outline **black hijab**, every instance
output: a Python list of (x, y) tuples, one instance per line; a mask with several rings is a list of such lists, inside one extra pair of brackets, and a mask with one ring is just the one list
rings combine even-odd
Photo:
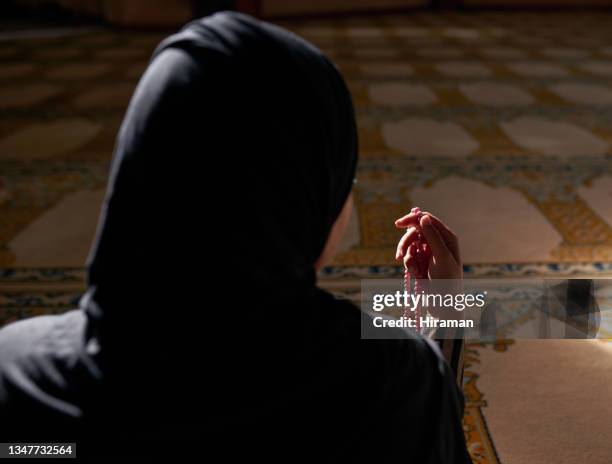
[(83, 303), (95, 330), (133, 337), (133, 329), (166, 327), (179, 319), (183, 325), (194, 322), (204, 314), (227, 318), (232, 311), (218, 306), (225, 300), (235, 308), (237, 301), (245, 306), (302, 301), (315, 285), (313, 265), (323, 248), (331, 228), (350, 191), (357, 161), (357, 140), (354, 113), (349, 93), (338, 70), (318, 49), (288, 31), (238, 13), (224, 12), (192, 22), (159, 45), (133, 96), (118, 137), (97, 238), (89, 260), (88, 291)]

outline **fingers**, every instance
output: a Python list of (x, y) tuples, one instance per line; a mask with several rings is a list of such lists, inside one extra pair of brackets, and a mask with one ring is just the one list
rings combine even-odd
[[(430, 219), (432, 224), (441, 238), (444, 245), (450, 252), (457, 263), (461, 262), (460, 250), (457, 237), (444, 223), (435, 216), (428, 212), (412, 212), (394, 221), (397, 228), (419, 228), (423, 226), (419, 219), (422, 221), (427, 215)], [(403, 244), (401, 248), (402, 253), (399, 253), (400, 249), (399, 244), (396, 254), (396, 260), (406, 255), (406, 244)], [(412, 242), (407, 239), (406, 243)]]
[(414, 227), (410, 227), (407, 231), (402, 237), (399, 242), (396, 251), (396, 261), (406, 256), (408, 248), (411, 244), (418, 236), (418, 230)]
[(428, 212), (424, 212), (423, 215), (424, 217), (426, 215), (430, 217), (435, 227), (445, 240), (456, 240), (456, 235), (438, 218), (432, 214)]
[(419, 215), (422, 213), (410, 213), (400, 218), (395, 221), (395, 224), (397, 228), (406, 228), (406, 227), (418, 225), (419, 221)]
[(404, 253), (403, 260), (404, 265), (413, 275), (417, 265), (416, 258), (416, 250), (414, 244), (410, 244), (407, 251)]
[(426, 211), (423, 215), (429, 216), (434, 226), (444, 241), (447, 247), (451, 252), (458, 263), (461, 262), (460, 255), (460, 251), (457, 236), (441, 221), (437, 217)]
[(438, 260), (443, 260), (452, 256), (452, 255), (440, 233), (434, 225), (430, 215), (424, 215), (422, 218), (420, 223), (422, 232), (425, 237), (433, 255)]
[(415, 226), (419, 224), (419, 217), (423, 218), (422, 217), (426, 215), (430, 216), (435, 226), (441, 234), (446, 241), (456, 241), (456, 236), (442, 221), (432, 214), (428, 212), (412, 213), (412, 212), (396, 220), (395, 223), (396, 227), (400, 228), (404, 228), (412, 226)]

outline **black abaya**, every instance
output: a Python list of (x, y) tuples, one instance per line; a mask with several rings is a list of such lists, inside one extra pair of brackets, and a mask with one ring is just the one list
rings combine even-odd
[(225, 13), (195, 21), (160, 44), (132, 99), (119, 134), (98, 234), (89, 262), (88, 290), (79, 309), (60, 316), (39, 317), (11, 324), (0, 331), (0, 441), (78, 441), (82, 455), (196, 455), (222, 461), (243, 457), (285, 461), (346, 462), (370, 458), (374, 462), (469, 463), (461, 426), (460, 393), (438, 349), (427, 340), (399, 328), (393, 340), (359, 340), (361, 311), (317, 288), (313, 266), (352, 186), (357, 156), (355, 120), (349, 94), (339, 72), (317, 49), (286, 31), (237, 13)]

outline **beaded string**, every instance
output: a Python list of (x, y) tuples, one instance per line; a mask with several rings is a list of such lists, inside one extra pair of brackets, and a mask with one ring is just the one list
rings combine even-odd
[[(411, 209), (411, 214), (416, 214), (418, 219), (416, 227), (418, 235), (412, 245), (414, 250), (414, 265), (410, 270), (405, 263), (404, 276), (404, 290), (407, 294), (411, 294), (411, 282), (414, 278), (414, 293), (418, 295), (424, 290), (423, 285), (424, 280), (428, 278), (428, 270), (430, 255), (430, 250), (420, 228), (420, 221), (423, 213), (420, 208), (416, 207)], [(422, 332), (421, 322), (422, 310), (420, 302), (412, 312), (408, 306), (404, 310), (403, 317), (410, 318), (414, 316), (416, 319), (415, 324), (415, 328), (418, 334)]]

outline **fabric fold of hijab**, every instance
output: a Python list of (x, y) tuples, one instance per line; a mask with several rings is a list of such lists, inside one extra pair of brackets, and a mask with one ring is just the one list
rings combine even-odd
[[(313, 264), (322, 251), (328, 235), (350, 191), (357, 162), (357, 138), (351, 97), (337, 69), (319, 50), (288, 31), (238, 13), (224, 12), (192, 22), (159, 45), (133, 96), (117, 138), (109, 183), (97, 235), (89, 260), (88, 291), (82, 302), (94, 329), (103, 335), (145, 327), (199, 323), (203, 313), (227, 317), (232, 311), (223, 305), (235, 307), (238, 292), (244, 305), (280, 307), (288, 303), (306, 301), (315, 284)], [(253, 315), (248, 324), (257, 324), (258, 316)]]

